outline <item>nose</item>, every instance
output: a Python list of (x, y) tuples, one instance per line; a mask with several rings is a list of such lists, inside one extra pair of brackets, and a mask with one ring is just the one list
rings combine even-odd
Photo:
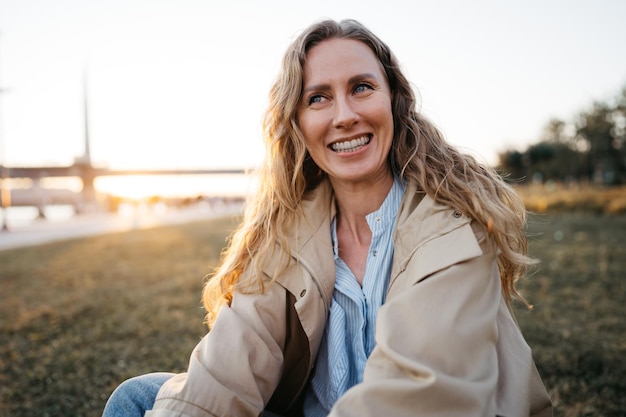
[(339, 98), (335, 100), (334, 107), (334, 118), (333, 123), (334, 127), (339, 128), (349, 128), (356, 124), (359, 120), (359, 116), (357, 112), (354, 107), (354, 103), (351, 103), (348, 98)]

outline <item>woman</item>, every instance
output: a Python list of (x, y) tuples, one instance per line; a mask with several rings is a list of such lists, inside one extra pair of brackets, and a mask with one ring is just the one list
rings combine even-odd
[(352, 416), (550, 416), (551, 404), (527, 346), (510, 310), (510, 301), (519, 295), (514, 286), (527, 267), (523, 204), (513, 191), (491, 170), (446, 144), (439, 132), (416, 109), (414, 94), (388, 47), (357, 21), (325, 21), (312, 25), (295, 40), (285, 54), (281, 73), (272, 89), (264, 126), (267, 155), (260, 173), (260, 186), (212, 279), (205, 286), (203, 297), (211, 332), (194, 349), (187, 374), (153, 374), (129, 380), (114, 392), (104, 415), (126, 415), (123, 410), (134, 407), (139, 415), (155, 406), (146, 416), (255, 416), (259, 415)]

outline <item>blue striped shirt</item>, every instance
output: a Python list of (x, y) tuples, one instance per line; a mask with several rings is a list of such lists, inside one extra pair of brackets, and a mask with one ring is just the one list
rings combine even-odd
[(366, 220), (371, 230), (372, 234), (362, 288), (350, 269), (338, 255), (338, 247), (336, 231), (336, 220), (332, 222), (331, 228), (336, 268), (336, 280), (328, 320), (320, 347), (313, 375), (305, 396), (304, 413), (306, 417), (315, 417), (326, 416), (338, 398), (352, 386), (361, 382), (366, 362), (375, 345), (375, 327), (377, 314), (380, 306), (384, 303), (389, 280), (394, 249), (392, 238), (397, 212), (403, 196), (405, 187), (401, 181), (396, 178), (389, 193), (379, 209), (367, 215)]

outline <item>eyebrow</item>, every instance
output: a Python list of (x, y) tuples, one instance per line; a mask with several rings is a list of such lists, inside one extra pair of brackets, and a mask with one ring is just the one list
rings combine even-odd
[[(348, 79), (348, 84), (352, 84), (359, 81), (366, 79), (370, 79), (372, 78), (376, 79), (375, 75), (371, 73), (364, 73), (358, 74), (353, 76)], [(303, 95), (304, 95), (311, 91), (326, 91), (330, 89), (330, 84), (316, 84), (303, 89)]]

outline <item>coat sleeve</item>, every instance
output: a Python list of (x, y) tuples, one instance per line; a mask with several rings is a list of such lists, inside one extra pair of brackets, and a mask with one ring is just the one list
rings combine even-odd
[[(335, 405), (330, 415), (334, 417), (361, 416), (419, 416), (464, 417), (496, 415), (495, 401), (498, 379), (498, 362), (496, 348), (498, 333), (496, 318), (501, 297), (501, 286), (494, 252), (483, 253), (433, 272), (423, 279), (409, 276), (409, 284), (399, 292), (395, 292), (380, 309), (377, 321), (376, 346), (367, 363), (363, 381), (346, 392)], [(410, 273), (416, 269), (409, 265), (404, 273)], [(411, 262), (425, 261), (416, 255)], [(443, 250), (438, 256), (445, 256), (445, 248), (439, 248)]]
[(177, 375), (166, 383), (159, 392), (153, 410), (146, 413), (146, 417), (253, 416), (260, 415), (279, 382), (283, 364), (282, 348), (285, 337), (285, 310), (276, 306), (286, 305), (286, 290), (276, 283), (266, 286), (264, 294), (249, 294), (235, 293), (231, 306), (222, 307), (212, 329), (195, 348), (191, 356), (187, 373)]

